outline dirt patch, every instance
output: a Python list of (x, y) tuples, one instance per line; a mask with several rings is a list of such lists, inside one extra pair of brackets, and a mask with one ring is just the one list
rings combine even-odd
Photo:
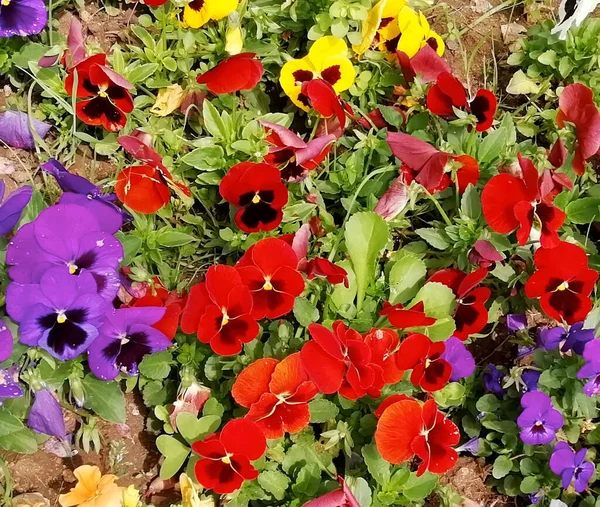
[[(84, 34), (88, 36), (87, 42), (98, 45), (103, 51), (108, 52), (116, 42), (128, 40), (128, 27), (137, 23), (137, 18), (132, 7), (117, 10), (114, 15), (109, 15), (105, 9), (93, 3), (86, 5), (85, 9), (77, 14), (82, 23)], [(68, 11), (64, 11), (58, 18), (58, 30), (62, 35), (66, 37), (74, 14)]]
[(92, 150), (87, 146), (81, 146), (75, 157), (75, 161), (67, 168), (70, 172), (77, 174), (86, 178), (93, 182), (95, 182), (110, 178), (114, 178), (119, 169), (112, 163), (105, 160), (101, 160), (95, 159)]
[(37, 174), (40, 162), (35, 153), (24, 150), (2, 147), (0, 145), (0, 161), (2, 166), (6, 168), (8, 163), (15, 170), (8, 174), (0, 175), (6, 186), (6, 196), (24, 184), (32, 184), (34, 181), (36, 186), (41, 185), (41, 179)]
[[(125, 487), (133, 483), (143, 494), (152, 480), (157, 475), (160, 455), (156, 448), (153, 436), (145, 430), (147, 411), (138, 395), (127, 394), (127, 424), (119, 425), (102, 422), (100, 428), (102, 447), (100, 453), (88, 453), (82, 452), (71, 458), (61, 458), (44, 451), (39, 451), (31, 455), (12, 454), (5, 456), (14, 481), (15, 494), (38, 492), (49, 500), (52, 506), (58, 505), (58, 496), (73, 487), (75, 482), (72, 470), (82, 465), (94, 465), (99, 467), (103, 473), (113, 473), (119, 477), (118, 484)], [(156, 500), (154, 505), (161, 505)]]

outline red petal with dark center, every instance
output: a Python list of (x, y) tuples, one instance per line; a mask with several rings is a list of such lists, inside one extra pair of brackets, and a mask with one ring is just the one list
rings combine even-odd
[(413, 369), (415, 366), (429, 357), (429, 353), (432, 343), (430, 339), (424, 335), (416, 333), (410, 335), (404, 340), (401, 343), (397, 358), (397, 366), (399, 369), (406, 370)]
[(240, 454), (252, 461), (259, 459), (264, 453), (266, 449), (266, 441), (264, 436), (255, 423), (246, 419), (234, 419), (225, 424), (220, 435), (220, 440), (228, 453), (236, 455)]
[(474, 98), (470, 103), (471, 113), (476, 116), (477, 119), (476, 130), (480, 132), (487, 131), (492, 126), (497, 107), (497, 100), (494, 94), (487, 90), (479, 90)]

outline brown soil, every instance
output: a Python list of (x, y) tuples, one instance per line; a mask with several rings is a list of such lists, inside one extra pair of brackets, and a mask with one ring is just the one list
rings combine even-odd
[(35, 177), (39, 166), (39, 161), (35, 153), (24, 150), (9, 148), (0, 146), (0, 162), (6, 161), (14, 167), (14, 171), (10, 174), (0, 176), (5, 183), (6, 187), (6, 196), (24, 184), (31, 184), (34, 180), (37, 185), (41, 184), (41, 180)]
[[(100, 428), (102, 447), (100, 453), (86, 453), (82, 451), (72, 458), (60, 458), (43, 450), (31, 455), (10, 454), (6, 457), (14, 482), (15, 494), (38, 492), (50, 501), (51, 506), (58, 505), (58, 496), (73, 487), (75, 482), (72, 471), (80, 465), (94, 465), (99, 467), (103, 473), (113, 473), (119, 477), (118, 484), (122, 486), (135, 485), (143, 494), (157, 473), (160, 454), (156, 449), (153, 436), (144, 430), (147, 411), (140, 398), (128, 393), (127, 398), (127, 419), (125, 425), (118, 425), (102, 422)], [(168, 506), (176, 498), (167, 498), (164, 493), (159, 497), (151, 496), (148, 500), (159, 506), (164, 500)]]

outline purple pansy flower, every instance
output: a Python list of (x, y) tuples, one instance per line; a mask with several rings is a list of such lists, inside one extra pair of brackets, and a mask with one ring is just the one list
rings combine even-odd
[(529, 499), (529, 500), (532, 504), (536, 504), (540, 503), (544, 496), (544, 492), (542, 490), (538, 490), (528, 495)]
[(562, 486), (565, 490), (573, 483), (574, 490), (579, 493), (585, 491), (594, 472), (595, 468), (593, 462), (585, 461), (587, 449), (583, 448), (576, 452), (565, 442), (558, 442), (555, 447), (549, 463), (551, 471), (562, 478)]
[(53, 436), (59, 438), (66, 438), (66, 432), (63, 413), (60, 405), (54, 394), (46, 388), (36, 392), (34, 396), (34, 401), (28, 417), (27, 424), (35, 432)]
[(522, 330), (527, 329), (527, 317), (523, 314), (507, 314), (506, 319), (506, 326), (510, 331), (515, 332)]
[(504, 390), (502, 386), (502, 381), (505, 376), (505, 373), (499, 370), (498, 370), (496, 366), (492, 364), (488, 364), (483, 374), (483, 380), (485, 387), (487, 391), (492, 393), (499, 397), (502, 397)]
[[(35, 146), (34, 138), (30, 130), (28, 114), (18, 111), (12, 111), (10, 110), (0, 113), (0, 139), (10, 147), (22, 149), (33, 149)], [(52, 127), (51, 125), (33, 118), (33, 125), (36, 132), (40, 138), (44, 138)], [(3, 7), (0, 1), (0, 38), (1, 36), (2, 26), (4, 18), (4, 9), (9, 7)], [(12, 2), (19, 3), (19, 0), (9, 0)]]
[(58, 359), (65, 360), (73, 359), (86, 350), (90, 344), (96, 337), (108, 304), (96, 291), (96, 282), (90, 273), (82, 273), (79, 277), (72, 276), (62, 268), (56, 267), (51, 269), (42, 276), (39, 285), (11, 283), (6, 291), (7, 310), (12, 319), (20, 323), (20, 342), (30, 346), (39, 346)]
[(84, 177), (71, 173), (55, 159), (51, 159), (41, 166), (42, 170), (53, 176), (64, 193), (58, 203), (63, 204), (76, 204), (84, 207), (91, 211), (98, 221), (102, 231), (112, 234), (116, 233), (122, 226), (124, 222), (130, 221), (132, 217), (125, 211), (120, 208), (115, 204), (116, 194), (102, 194), (101, 188), (95, 185)]
[(8, 398), (18, 398), (24, 395), (24, 393), (18, 382), (18, 367), (14, 365), (6, 369), (0, 369), (0, 405), (2, 404), (2, 400)]
[(539, 339), (540, 345), (547, 350), (553, 350), (559, 346), (561, 342), (564, 342), (561, 348), (561, 352), (565, 353), (571, 350), (580, 355), (582, 355), (586, 344), (590, 341), (594, 339), (594, 329), (583, 329), (584, 322), (579, 322), (572, 325), (568, 331), (561, 326), (552, 328), (543, 327), (539, 334)]
[(106, 316), (106, 321), (100, 329), (100, 333), (88, 351), (88, 361), (92, 372), (99, 378), (105, 380), (112, 380), (122, 371), (130, 376), (138, 373), (138, 364), (146, 355), (167, 349), (172, 342), (161, 332), (151, 327), (164, 316), (166, 309), (162, 307), (139, 307), (137, 308), (125, 308), (109, 311)]
[(524, 389), (525, 392), (536, 391), (538, 388), (538, 382), (542, 372), (536, 370), (530, 369), (526, 369), (521, 375), (521, 379), (525, 386)]
[(454, 382), (470, 376), (475, 371), (475, 362), (473, 356), (467, 349), (462, 341), (452, 335), (445, 343), (445, 349), (441, 357), (441, 358), (446, 360), (452, 367), (452, 373), (450, 380)]
[(517, 419), (517, 424), (521, 428), (520, 437), (523, 442), (530, 445), (538, 445), (547, 444), (554, 440), (556, 433), (563, 425), (564, 421), (560, 412), (553, 408), (551, 398), (546, 394), (540, 391), (533, 391), (523, 394), (521, 404), (524, 409)]
[(600, 394), (600, 340), (592, 340), (586, 344), (583, 353), (583, 358), (586, 362), (577, 375), (577, 379), (591, 379), (583, 387), (584, 393), (589, 397)]
[(455, 449), (458, 452), (468, 452), (472, 454), (473, 455), (477, 455), (479, 448), (479, 438), (475, 437), (466, 442)]
[[(33, 190), (30, 186), (22, 186), (5, 199), (0, 206), (0, 237), (12, 231), (17, 223), (20, 219), (23, 211), (29, 202), (31, 198)], [(5, 190), (5, 185), (4, 181), (0, 181), (0, 201), (4, 200)]]
[(93, 213), (84, 207), (72, 204), (60, 204), (48, 208), (41, 213), (36, 220), (21, 227), (10, 242), (7, 250), (6, 261), (10, 266), (8, 272), (13, 281), (23, 284), (35, 284), (39, 282), (43, 274), (54, 266), (60, 266), (68, 273), (74, 276), (84, 273), (90, 273), (96, 281), (98, 293), (107, 301), (113, 300), (121, 284), (116, 270), (123, 257), (123, 248), (116, 238), (102, 229)]
[(3, 320), (0, 319), (0, 362), (4, 362), (11, 356), (13, 349), (13, 337), (12, 333)]

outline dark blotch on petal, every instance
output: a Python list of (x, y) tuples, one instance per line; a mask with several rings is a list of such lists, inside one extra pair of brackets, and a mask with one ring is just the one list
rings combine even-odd
[(321, 72), (321, 77), (326, 81), (333, 86), (341, 79), (341, 71), (339, 65), (334, 65), (336, 66), (329, 67), (325, 69)]

